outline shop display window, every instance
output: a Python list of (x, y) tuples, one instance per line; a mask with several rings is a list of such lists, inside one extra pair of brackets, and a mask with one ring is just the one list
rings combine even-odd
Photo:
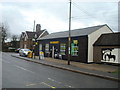
[(71, 44), (71, 55), (74, 56), (78, 56), (78, 40), (73, 40)]
[(60, 53), (61, 55), (65, 55), (66, 48), (66, 44), (62, 43), (61, 45), (60, 43)]
[(46, 44), (45, 47), (45, 52), (48, 53), (49, 53), (49, 44)]

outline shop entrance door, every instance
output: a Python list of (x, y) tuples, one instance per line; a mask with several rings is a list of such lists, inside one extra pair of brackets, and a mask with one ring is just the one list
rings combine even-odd
[(58, 46), (56, 45), (52, 45), (51, 48), (51, 57), (54, 58), (55, 58), (58, 53)]

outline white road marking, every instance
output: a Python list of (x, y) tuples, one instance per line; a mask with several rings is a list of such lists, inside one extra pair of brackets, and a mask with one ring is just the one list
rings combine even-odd
[(34, 73), (34, 72), (24, 68), (16, 65), (13, 65), (16, 67), (29, 72)]
[(59, 83), (60, 84), (62, 83), (55, 80), (54, 79), (48, 78), (48, 80)]
[(39, 82), (41, 83), (33, 83), (27, 84), (24, 86), (30, 87), (31, 86), (40, 85), (41, 84), (47, 86), (51, 88), (57, 88), (55, 87), (50, 85), (44, 82)]
[(66, 87), (73, 88), (72, 86), (66, 85), (65, 84)]
[(33, 86), (37, 84), (32, 83), (34, 84), (28, 84), (25, 86), (29, 87), (27, 86)]
[(57, 88), (55, 87), (50, 85), (44, 82), (41, 83), (51, 88)]
[(49, 78), (47, 79), (53, 81), (55, 81), (53, 79)]
[(53, 79), (49, 78), (47, 79), (54, 82), (55, 82), (59, 84), (63, 84), (65, 87), (74, 88), (72, 86), (64, 84), (61, 82), (59, 82)]

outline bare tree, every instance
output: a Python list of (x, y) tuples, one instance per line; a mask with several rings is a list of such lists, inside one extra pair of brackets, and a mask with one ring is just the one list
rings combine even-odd
[(2, 44), (6, 43), (5, 42), (6, 39), (7, 41), (8, 35), (8, 26), (2, 23), (1, 28), (1, 36)]
[(17, 35), (12, 35), (12, 41), (17, 41), (18, 38)]
[(9, 31), (8, 26), (6, 22), (2, 23), (0, 23), (0, 41), (2, 45), (1, 46), (3, 47), (0, 47), (0, 51), (2, 48), (2, 51), (6, 51), (8, 48), (7, 44), (4, 42), (8, 39), (9, 35)]
[(19, 48), (19, 35), (15, 34), (14, 34), (12, 35), (11, 36), (11, 47), (15, 48)]

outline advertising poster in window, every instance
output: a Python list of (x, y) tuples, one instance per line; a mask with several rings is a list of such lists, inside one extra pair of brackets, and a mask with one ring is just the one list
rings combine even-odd
[(46, 44), (45, 47), (45, 53), (49, 53), (49, 44)]
[(105, 62), (114, 63), (119, 63), (120, 65), (120, 55), (119, 57), (120, 53), (120, 49), (116, 48), (103, 48), (102, 51), (102, 58), (101, 62)]
[(71, 45), (71, 55), (74, 56), (78, 56), (78, 40), (73, 40), (72, 44)]
[(60, 43), (60, 51), (61, 55), (65, 55), (66, 53), (65, 54), (66, 48), (66, 44), (62, 43), (61, 45)]

